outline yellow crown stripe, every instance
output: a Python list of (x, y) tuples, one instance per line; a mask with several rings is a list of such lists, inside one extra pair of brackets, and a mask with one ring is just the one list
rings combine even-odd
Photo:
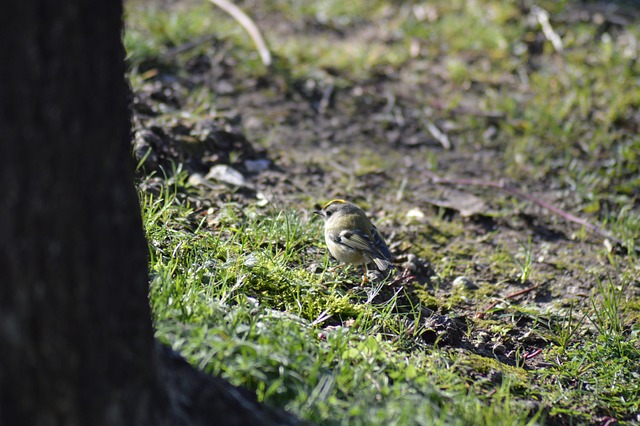
[(331, 205), (334, 204), (344, 204), (348, 202), (342, 199), (334, 199), (327, 203), (323, 208), (324, 209), (325, 209)]

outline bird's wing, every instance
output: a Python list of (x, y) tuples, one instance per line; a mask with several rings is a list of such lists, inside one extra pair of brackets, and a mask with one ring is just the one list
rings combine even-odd
[(376, 229), (372, 227), (371, 235), (368, 235), (363, 232), (347, 230), (340, 232), (336, 241), (349, 247), (355, 249), (362, 251), (373, 260), (378, 259), (382, 259), (387, 261), (391, 259), (391, 255), (384, 241)]
[(372, 240), (366, 235), (358, 231), (344, 230), (337, 235), (336, 242), (347, 246), (351, 248), (366, 252), (370, 252), (371, 250)]
[(375, 226), (372, 226), (371, 232), (375, 246), (377, 249), (380, 258), (387, 260), (391, 260), (392, 255), (384, 240), (380, 234)]

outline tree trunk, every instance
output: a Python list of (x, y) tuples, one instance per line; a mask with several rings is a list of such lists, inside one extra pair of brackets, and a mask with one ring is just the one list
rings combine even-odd
[(123, 49), (120, 37), (122, 6), (118, 1), (13, 1), (3, 4), (0, 51), (0, 123), (2, 138), (0, 149), (0, 284), (0, 346), (2, 354), (0, 374), (0, 424), (58, 424), (66, 425), (166, 423), (166, 396), (157, 372), (147, 295), (146, 245), (135, 191), (129, 149), (129, 120)]

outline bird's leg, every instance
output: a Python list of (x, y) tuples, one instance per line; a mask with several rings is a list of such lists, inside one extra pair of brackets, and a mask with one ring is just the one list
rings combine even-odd
[(365, 262), (364, 267), (364, 273), (361, 284), (361, 287), (365, 285), (368, 281), (368, 272), (367, 265)]

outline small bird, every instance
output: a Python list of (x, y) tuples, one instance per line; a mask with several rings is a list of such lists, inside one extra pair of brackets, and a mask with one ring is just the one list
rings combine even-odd
[(388, 269), (391, 264), (391, 254), (383, 238), (367, 217), (363, 210), (353, 204), (341, 199), (335, 199), (326, 204), (322, 209), (314, 212), (323, 218), (326, 244), (332, 256), (340, 262), (357, 265), (364, 265), (363, 285), (367, 280), (367, 264), (373, 262), (382, 271)]

